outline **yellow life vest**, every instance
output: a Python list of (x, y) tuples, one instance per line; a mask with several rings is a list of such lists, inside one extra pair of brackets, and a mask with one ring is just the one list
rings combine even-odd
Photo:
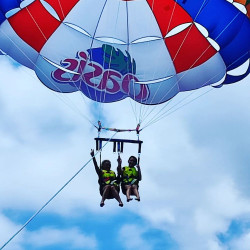
[(135, 167), (133, 167), (125, 166), (123, 172), (123, 183), (126, 184), (138, 184), (138, 172)]
[(102, 171), (102, 180), (103, 184), (110, 185), (117, 185), (116, 179), (116, 175), (114, 171), (110, 170), (111, 171), (103, 170)]

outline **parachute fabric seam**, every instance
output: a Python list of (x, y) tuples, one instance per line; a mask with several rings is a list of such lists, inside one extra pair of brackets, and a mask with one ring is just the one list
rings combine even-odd
[(39, 25), (34, 18), (33, 15), (32, 15), (27, 7), (25, 7), (25, 8), (34, 22), (42, 35), (46, 41), (48, 41), (47, 37), (45, 35), (42, 31)]
[[(111, 49), (111, 54), (109, 60), (108, 68), (110, 71), (112, 57), (115, 49), (114, 49), (113, 45)], [(107, 92), (105, 87), (103, 97), (103, 102), (105, 102)], [(115, 27), (115, 31), (117, 27), (118, 16), (119, 14), (119, 11), (118, 12), (117, 10), (116, 20)], [(120, 3), (119, 1), (118, 10), (119, 10), (120, 4)], [(104, 59), (103, 61), (103, 68), (104, 66)]]
[[(70, 80), (69, 81), (72, 82), (72, 83), (80, 93), (86, 105), (85, 95), (84, 97), (84, 95), (80, 88), (81, 88), (81, 82), (79, 86), (79, 88), (72, 79), (70, 79), (70, 75), (68, 74)], [(62, 24), (69, 28), (70, 28), (77, 32), (80, 32), (81, 35), (83, 33), (81, 32), (78, 30), (77, 30), (71, 26), (66, 24), (66, 23), (63, 22)], [(90, 95), (88, 87), (87, 88), (89, 95)], [(93, 122), (91, 122), (94, 126), (95, 126)], [(93, 36), (92, 39), (94, 39)], [(96, 97), (96, 92), (95, 95)], [(97, 96), (96, 99), (97, 101)], [(72, 45), (73, 47), (73, 44)], [(94, 80), (95, 82), (95, 79)]]
[(59, 4), (63, 17), (64, 20), (66, 16), (65, 15), (64, 11), (62, 7), (61, 1), (59, 0), (58, 1)]
[[(128, 5), (128, 1), (126, 1), (126, 10), (127, 18), (126, 22), (127, 26), (127, 50), (129, 53), (129, 48), (130, 38), (129, 34), (130, 36), (129, 29), (129, 20)], [(138, 123), (136, 109), (136, 102), (134, 102), (134, 106), (133, 106), (131, 98), (129, 96), (129, 101), (132, 111), (133, 111), (136, 123)], [(127, 70), (128, 68), (128, 61), (127, 63)], [(135, 84), (133, 81), (134, 86), (135, 86)], [(134, 99), (135, 97), (135, 93), (134, 94)], [(134, 92), (135, 91), (135, 87), (134, 88)]]
[[(126, 2), (127, 19), (127, 40), (128, 38), (127, 43), (127, 50), (129, 53), (130, 40), (130, 36), (129, 21), (129, 15), (128, 2)], [(135, 115), (136, 124), (138, 121), (137, 119), (136, 102), (134, 102), (134, 106), (133, 108), (132, 100), (130, 100), (131, 105)], [(135, 83), (133, 80), (133, 86), (134, 84), (133, 88), (134, 96), (133, 96), (134, 98), (132, 99), (135, 99)], [(127, 69), (129, 68), (128, 61), (127, 63)]]
[[(141, 119), (143, 111), (144, 109), (145, 111), (145, 109), (144, 105), (140, 105), (139, 117), (137, 123), (141, 123)], [(147, 43), (147, 49), (149, 47), (149, 43)], [(144, 68), (144, 76), (145, 74), (146, 68), (145, 70)], [(152, 4), (154, 7), (154, 0), (153, 0), (153, 4)], [(155, 75), (155, 70), (154, 73), (153, 75)], [(141, 100), (142, 102), (142, 97)]]
[[(91, 50), (93, 46), (94, 40), (97, 30), (98, 26), (100, 22), (101, 17), (103, 13), (107, 3), (107, 0), (106, 0), (102, 8), (102, 10), (98, 19), (93, 35), (90, 47), (89, 51), (90, 49), (91, 57), (90, 55), (91, 59), (93, 57), (92, 50)], [(102, 106), (101, 102), (99, 102), (98, 107), (99, 105), (98, 111), (99, 109), (99, 121), (100, 119), (100, 113)], [(94, 89), (95, 93), (95, 96), (96, 100), (94, 101), (97, 101), (97, 93), (96, 89)], [(88, 91), (89, 93), (89, 88), (90, 87), (86, 86)], [(88, 56), (87, 61), (90, 59)], [(94, 78), (94, 72), (92, 73), (93, 75)], [(95, 79), (94, 80), (95, 82)], [(90, 94), (89, 95), (90, 97)]]

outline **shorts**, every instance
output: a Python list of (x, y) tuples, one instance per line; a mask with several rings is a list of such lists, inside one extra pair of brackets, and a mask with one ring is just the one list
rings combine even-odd
[[(107, 185), (100, 185), (99, 191), (101, 196), (103, 195), (104, 187)], [(107, 196), (107, 199), (113, 199), (114, 197), (111, 190), (110, 190)], [(118, 193), (120, 192), (120, 188), (117, 184), (117, 187), (116, 185), (112, 185), (110, 186), (114, 186)]]
[[(125, 185), (132, 185), (130, 183), (125, 183), (127, 184), (124, 183), (122, 184), (121, 185), (122, 192), (125, 196), (126, 194), (126, 190)], [(131, 195), (135, 196), (134, 192), (133, 191), (132, 189), (131, 191)], [(137, 184), (133, 184), (133, 185), (137, 185), (137, 190), (139, 190), (139, 185)]]

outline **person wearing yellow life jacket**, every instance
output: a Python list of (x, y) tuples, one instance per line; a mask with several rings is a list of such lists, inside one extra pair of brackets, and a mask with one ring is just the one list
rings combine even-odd
[(104, 203), (106, 199), (111, 199), (115, 198), (119, 203), (119, 207), (123, 207), (123, 204), (119, 195), (120, 188), (119, 187), (119, 182), (114, 171), (111, 170), (111, 161), (107, 160), (102, 161), (101, 166), (101, 168), (99, 168), (95, 157), (94, 156), (94, 150), (91, 150), (91, 154), (95, 168), (97, 174), (99, 178), (98, 177), (98, 182), (100, 186), (99, 190), (102, 197), (100, 205), (102, 208), (105, 204)]
[(128, 164), (129, 165), (122, 168), (121, 167), (122, 160), (121, 159), (119, 155), (118, 160), (118, 173), (122, 181), (121, 185), (123, 194), (125, 194), (127, 198), (127, 202), (131, 201), (132, 200), (131, 195), (135, 195), (136, 196), (135, 200), (140, 201), (140, 198), (138, 190), (139, 186), (139, 182), (142, 179), (140, 167), (137, 163), (137, 158), (133, 156), (129, 157)]

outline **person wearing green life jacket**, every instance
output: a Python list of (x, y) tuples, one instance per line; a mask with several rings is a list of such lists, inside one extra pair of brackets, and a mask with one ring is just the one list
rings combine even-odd
[(119, 186), (119, 182), (114, 171), (111, 170), (111, 161), (107, 160), (102, 161), (100, 169), (98, 165), (95, 157), (94, 156), (94, 150), (91, 150), (91, 154), (95, 168), (96, 172), (98, 176), (98, 182), (100, 186), (100, 193), (102, 197), (100, 205), (102, 208), (105, 204), (104, 203), (106, 199), (111, 199), (115, 198), (119, 203), (119, 207), (123, 207), (123, 204), (120, 197), (119, 193), (120, 189)]
[(137, 163), (137, 158), (133, 156), (129, 157), (128, 164), (129, 165), (122, 168), (121, 167), (122, 160), (121, 159), (119, 155), (118, 160), (118, 173), (122, 181), (121, 185), (123, 194), (125, 194), (127, 198), (127, 202), (131, 201), (132, 200), (131, 195), (135, 195), (136, 196), (135, 200), (140, 201), (140, 198), (138, 190), (139, 186), (139, 182), (142, 179), (140, 167)]

